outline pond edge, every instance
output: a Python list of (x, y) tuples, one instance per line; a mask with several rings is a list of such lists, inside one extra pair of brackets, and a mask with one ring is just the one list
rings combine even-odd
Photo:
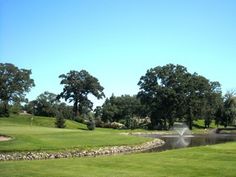
[(32, 152), (34, 151), (28, 152), (12, 152), (0, 153), (0, 161), (4, 161), (25, 160), (35, 160), (54, 159), (63, 158), (84, 157), (95, 157), (99, 156), (112, 155), (125, 153), (129, 153), (140, 152), (155, 148), (156, 148), (163, 145), (165, 141), (158, 139), (153, 139), (152, 141), (146, 142), (139, 145), (131, 146), (119, 146), (103, 147), (96, 149), (86, 150), (80, 151), (82, 150), (72, 150), (61, 152)]

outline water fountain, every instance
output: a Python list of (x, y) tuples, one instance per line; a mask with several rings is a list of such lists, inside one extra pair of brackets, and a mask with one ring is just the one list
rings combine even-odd
[(188, 127), (185, 123), (175, 123), (173, 127), (173, 130), (178, 134), (176, 135), (183, 136), (188, 136), (192, 135), (192, 133)]
[(140, 135), (143, 136), (157, 138), (159, 138), (166, 142), (165, 143), (164, 145), (155, 149), (150, 150), (153, 151), (161, 151), (165, 150), (182, 148), (187, 147), (199, 146), (215, 144), (227, 142), (232, 141), (236, 141), (236, 134), (218, 134), (214, 133), (206, 134), (193, 134), (185, 123), (181, 123), (177, 122), (179, 123), (175, 123), (172, 129), (172, 134), (150, 134)]
[(177, 133), (177, 137), (176, 135), (173, 136), (173, 140), (172, 138), (170, 145), (171, 144), (173, 148), (180, 148), (189, 146), (189, 145), (191, 142), (191, 137), (193, 137), (192, 133), (188, 127), (185, 123), (175, 123), (173, 127), (173, 131)]

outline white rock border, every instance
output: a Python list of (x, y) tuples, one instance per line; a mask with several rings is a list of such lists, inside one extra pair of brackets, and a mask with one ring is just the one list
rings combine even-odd
[(84, 150), (85, 151), (77, 150), (73, 150), (61, 152), (20, 152), (4, 153), (0, 153), (0, 161), (21, 160), (35, 160), (52, 159), (63, 158), (84, 157), (94, 157), (104, 155), (109, 155), (120, 154), (125, 153), (140, 152), (155, 148), (160, 146), (164, 144), (164, 141), (163, 141), (159, 139), (152, 139), (154, 140), (139, 145), (131, 146), (121, 146), (103, 147), (98, 149)]

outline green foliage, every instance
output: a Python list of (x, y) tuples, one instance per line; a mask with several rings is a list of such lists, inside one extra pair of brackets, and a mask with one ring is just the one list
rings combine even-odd
[(90, 75), (87, 71), (83, 70), (79, 71), (81, 72), (75, 71), (71, 71), (65, 75), (65, 74), (60, 75), (59, 78), (62, 79), (60, 84), (64, 85), (63, 93), (62, 91), (58, 98), (64, 98), (67, 102), (67, 100), (70, 102), (74, 102), (73, 110), (74, 112), (74, 117), (75, 117), (79, 114), (85, 114), (89, 112), (92, 108), (93, 104), (88, 98), (88, 95), (91, 94), (97, 98), (100, 99), (104, 97), (103, 89), (104, 89), (100, 84), (97, 78), (94, 77)]
[(225, 95), (224, 100), (223, 115), (221, 120), (221, 124), (225, 126), (226, 128), (228, 125), (232, 125), (234, 124), (235, 126), (236, 122), (236, 97), (234, 93), (231, 93), (229, 92)]
[(87, 126), (88, 130), (94, 130), (96, 126), (94, 118), (94, 114), (90, 112), (91, 113), (87, 114), (85, 122), (86, 121), (87, 122)]
[(27, 105), (26, 103), (25, 108), (28, 113), (33, 114), (37, 116), (42, 116), (53, 117), (57, 115), (58, 109), (62, 113), (64, 118), (68, 119), (72, 119), (73, 115), (73, 111), (71, 106), (69, 106), (64, 103), (60, 103), (58, 99), (57, 101), (57, 96), (56, 94), (45, 91), (45, 92), (39, 95), (36, 100), (30, 101)]
[(96, 125), (95, 126), (95, 121), (91, 120), (90, 119), (87, 123), (87, 126), (88, 130), (94, 130)]
[(36, 103), (37, 101), (35, 112), (36, 110), (35, 115), (47, 116), (51, 117), (56, 115), (55, 109), (57, 104), (58, 104), (56, 97), (57, 95), (53, 93), (47, 92), (45, 92), (41, 94), (37, 97)]
[(31, 70), (21, 69), (20, 69), (12, 64), (8, 63), (0, 63), (0, 100), (2, 105), (0, 113), (1, 112), (3, 112), (2, 116), (9, 116), (9, 108), (8, 104), (10, 103), (19, 102), (25, 101), (25, 93), (30, 91), (30, 88), (34, 86), (34, 80), (30, 78), (31, 72)]
[(131, 123), (132, 121), (131, 119), (135, 116), (142, 116), (144, 111), (143, 107), (141, 104), (139, 98), (138, 100), (136, 96), (123, 95), (118, 97), (116, 97), (113, 95), (108, 99), (106, 99), (104, 104), (102, 106), (102, 110), (99, 110), (101, 115), (102, 120), (105, 122), (119, 122), (123, 120), (125, 120), (125, 123), (127, 128), (131, 128), (132, 127)]
[(21, 104), (16, 102), (15, 104), (14, 102), (14, 104), (10, 106), (10, 113), (17, 114), (19, 114), (22, 109), (22, 108)]
[(101, 106), (97, 106), (94, 110), (95, 115), (94, 113), (95, 118), (101, 118), (102, 116), (102, 111), (103, 111)]
[(222, 102), (218, 107), (215, 114), (215, 122), (217, 126), (222, 125), (225, 127), (229, 126), (230, 125), (236, 125), (236, 97), (234, 92), (227, 92), (224, 97), (223, 99), (222, 97)]
[(9, 117), (10, 114), (9, 105), (4, 103), (5, 102), (0, 101), (0, 117)]
[(84, 113), (83, 115), (77, 116), (74, 118), (75, 121), (81, 123), (85, 123), (85, 118)]
[(64, 115), (62, 116), (66, 119), (73, 119), (73, 107), (71, 106), (69, 106), (64, 103), (60, 103), (56, 105), (56, 109), (59, 110), (60, 110), (60, 112)]
[(203, 117), (204, 114), (210, 116), (205, 120), (209, 120), (206, 124), (210, 124), (210, 120), (216, 112), (216, 107), (215, 103), (221, 98), (220, 84), (217, 82), (211, 82), (204, 77), (195, 73), (191, 75), (184, 66), (178, 65), (169, 64), (162, 67), (158, 66), (147, 71), (146, 75), (142, 76), (138, 84), (140, 86), (140, 90), (138, 96), (143, 104), (145, 104), (148, 109), (150, 113), (151, 122), (152, 128), (157, 129), (167, 129), (171, 127), (177, 119), (186, 121), (190, 129), (192, 129), (192, 125), (194, 118)]
[(56, 115), (57, 108), (58, 102), (56, 98), (57, 96), (56, 94), (45, 91), (45, 92), (39, 95), (36, 100), (31, 101), (27, 106), (27, 111), (32, 114), (39, 116), (45, 116), (52, 117)]
[(56, 117), (55, 126), (58, 128), (65, 128), (66, 127), (65, 122), (65, 120), (63, 114), (59, 111), (58, 110)]

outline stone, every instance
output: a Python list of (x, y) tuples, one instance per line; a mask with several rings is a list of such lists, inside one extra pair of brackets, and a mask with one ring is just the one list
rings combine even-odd
[(0, 161), (19, 160), (32, 160), (49, 159), (62, 158), (81, 157), (90, 156), (109, 155), (122, 153), (126, 153), (137, 152), (147, 150), (156, 147), (160, 146), (165, 143), (161, 140), (155, 139), (153, 141), (141, 144), (142, 145), (132, 146), (121, 146), (105, 147), (97, 149), (94, 149), (86, 151), (73, 150), (69, 151), (55, 153), (51, 152), (52, 153), (46, 152), (31, 152), (23, 153), (25, 152), (8, 153), (4, 153), (0, 154)]

